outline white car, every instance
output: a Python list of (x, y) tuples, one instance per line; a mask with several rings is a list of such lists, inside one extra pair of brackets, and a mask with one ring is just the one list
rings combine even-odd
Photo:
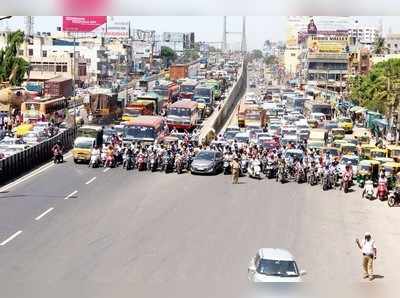
[(250, 281), (257, 283), (273, 283), (284, 282), (288, 283), (295, 282), (302, 282), (301, 276), (306, 275), (305, 271), (299, 269), (295, 260), (291, 253), (284, 249), (274, 248), (260, 248), (255, 256), (250, 260), (248, 270), (248, 277)]

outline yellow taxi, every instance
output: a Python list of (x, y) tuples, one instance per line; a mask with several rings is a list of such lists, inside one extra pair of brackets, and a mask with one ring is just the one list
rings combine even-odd
[(353, 123), (351, 119), (351, 118), (346, 117), (342, 117), (338, 119), (338, 123), (339, 127), (343, 128), (346, 133), (352, 133), (353, 129)]

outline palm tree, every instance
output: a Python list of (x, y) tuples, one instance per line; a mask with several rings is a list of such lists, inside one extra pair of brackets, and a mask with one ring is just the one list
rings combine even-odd
[(375, 40), (373, 48), (373, 53), (378, 55), (383, 54), (388, 51), (388, 49), (385, 45), (385, 39), (383, 37), (379, 37)]
[(24, 35), (23, 31), (19, 30), (8, 34), (7, 39), (7, 44), (5, 48), (0, 50), (0, 82), (8, 81), (12, 85), (19, 85), (23, 82), (25, 74), (29, 73), (29, 64), (26, 60), (21, 57), (18, 57), (18, 50), (23, 42), (24, 40)]

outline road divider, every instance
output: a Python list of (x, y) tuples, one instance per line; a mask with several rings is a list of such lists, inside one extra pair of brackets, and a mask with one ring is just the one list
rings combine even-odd
[(53, 210), (55, 209), (52, 207), (48, 209), (47, 210), (37, 217), (36, 216), (35, 220), (38, 221)]
[(225, 124), (230, 118), (243, 94), (244, 96), (247, 86), (247, 59), (245, 58), (243, 62), (241, 70), (238, 75), (238, 79), (237, 81), (222, 104), (218, 108), (218, 110), (211, 115), (206, 121), (200, 132), (199, 140), (201, 144), (207, 144), (211, 142), (216, 135), (218, 135)]
[(0, 246), (4, 246), (5, 245), (11, 241), (22, 233), (21, 229), (20, 231), (18, 231), (2, 242), (1, 241)]

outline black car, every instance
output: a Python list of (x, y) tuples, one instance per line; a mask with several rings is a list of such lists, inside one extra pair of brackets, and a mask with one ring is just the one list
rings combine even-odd
[(222, 171), (223, 167), (223, 156), (221, 152), (210, 150), (203, 150), (198, 153), (194, 158), (191, 165), (190, 170), (191, 168), (191, 173), (196, 174), (216, 174), (221, 171)]

